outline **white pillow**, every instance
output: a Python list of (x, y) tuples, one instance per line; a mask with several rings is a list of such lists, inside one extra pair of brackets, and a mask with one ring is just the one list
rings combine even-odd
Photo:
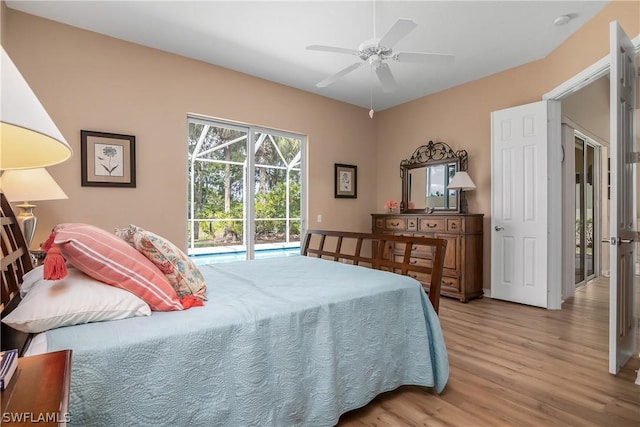
[(67, 278), (53, 281), (44, 280), (42, 276), (42, 268), (38, 267), (25, 275), (22, 292), (24, 296), (21, 302), (10, 314), (3, 318), (2, 322), (15, 329), (25, 332), (37, 333), (60, 327), (92, 322), (122, 319), (137, 316), (149, 316), (151, 312), (150, 308), (144, 301), (128, 291), (98, 281), (73, 268), (69, 268)]
[[(23, 281), (20, 287), (20, 294), (21, 298), (24, 298), (28, 292), (32, 289), (35, 284), (43, 280), (43, 273), (44, 265), (35, 267), (25, 274), (23, 276)], [(66, 268), (71, 268), (68, 264)]]

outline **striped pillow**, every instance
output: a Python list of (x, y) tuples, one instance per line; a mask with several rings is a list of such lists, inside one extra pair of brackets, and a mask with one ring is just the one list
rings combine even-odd
[(100, 228), (86, 224), (78, 223), (67, 223), (58, 225), (54, 229), (55, 236), (54, 243), (58, 245), (63, 256), (74, 267), (95, 279), (116, 287), (127, 290), (143, 300), (155, 311), (163, 311), (182, 310), (182, 306), (173, 288), (163, 273), (156, 268), (148, 259), (120, 238)]

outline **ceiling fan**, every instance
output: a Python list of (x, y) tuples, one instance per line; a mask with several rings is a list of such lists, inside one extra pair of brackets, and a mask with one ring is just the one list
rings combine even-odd
[(392, 47), (417, 27), (416, 23), (410, 19), (399, 18), (381, 38), (375, 38), (375, 25), (373, 38), (362, 43), (357, 50), (347, 48), (319, 45), (306, 46), (308, 50), (347, 54), (357, 56), (359, 60), (316, 84), (317, 87), (325, 87), (335, 82), (340, 78), (368, 63), (377, 76), (384, 92), (391, 92), (396, 89), (397, 84), (389, 66), (386, 61), (391, 60), (399, 62), (425, 64), (442, 63), (440, 64), (453, 63), (454, 55), (419, 52), (394, 52)]

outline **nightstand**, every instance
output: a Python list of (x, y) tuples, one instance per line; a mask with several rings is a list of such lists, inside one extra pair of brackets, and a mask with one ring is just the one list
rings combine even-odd
[(0, 423), (4, 426), (23, 426), (36, 424), (43, 426), (65, 426), (69, 419), (68, 404), (70, 385), (71, 363), (72, 350), (63, 350), (44, 354), (19, 358), (17, 368), (7, 388), (1, 392), (2, 417)]

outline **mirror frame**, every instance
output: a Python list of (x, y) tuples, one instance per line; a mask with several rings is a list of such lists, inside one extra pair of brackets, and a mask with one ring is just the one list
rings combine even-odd
[[(409, 159), (402, 160), (400, 164), (400, 176), (402, 180), (402, 205), (401, 213), (422, 213), (432, 211), (428, 208), (416, 209), (408, 209), (408, 197), (409, 183), (408, 176), (410, 170), (425, 167), (449, 163), (456, 163), (456, 171), (466, 171), (468, 166), (468, 155), (466, 150), (453, 151), (449, 145), (443, 142), (437, 142), (429, 141), (428, 143), (417, 148)], [(458, 190), (458, 194), (456, 198), (456, 209), (433, 209), (433, 212), (442, 213), (460, 213), (460, 190)]]

